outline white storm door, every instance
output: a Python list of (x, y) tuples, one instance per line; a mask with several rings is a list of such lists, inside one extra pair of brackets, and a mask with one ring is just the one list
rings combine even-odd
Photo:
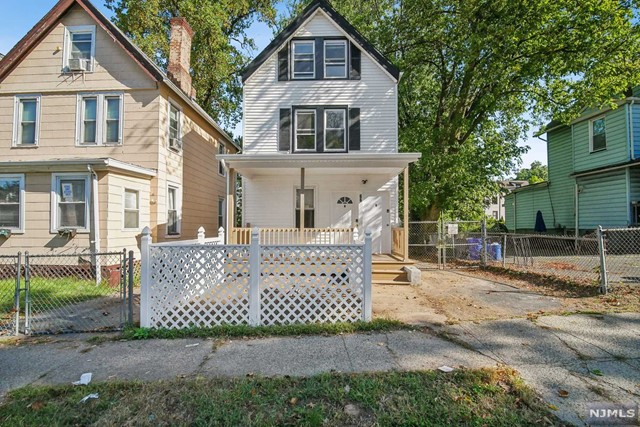
[(363, 194), (362, 199), (359, 205), (360, 217), (360, 222), (359, 233), (362, 237), (368, 228), (372, 233), (372, 247), (373, 253), (390, 253), (391, 232), (389, 208), (389, 191), (382, 191), (374, 193)]

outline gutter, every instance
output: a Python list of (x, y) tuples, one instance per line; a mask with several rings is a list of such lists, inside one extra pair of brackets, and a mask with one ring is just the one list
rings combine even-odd
[(635, 161), (635, 148), (633, 118), (633, 107), (637, 99), (633, 98), (629, 104), (628, 109), (629, 107), (629, 141), (630, 159)]
[(100, 252), (101, 248), (100, 233), (99, 207), (98, 178), (96, 173), (90, 165), (86, 165), (91, 175), (92, 185), (91, 191), (92, 211), (90, 219), (90, 244), (92, 256), (92, 265), (95, 269), (95, 274), (96, 286), (101, 282), (101, 272), (100, 257), (96, 254)]

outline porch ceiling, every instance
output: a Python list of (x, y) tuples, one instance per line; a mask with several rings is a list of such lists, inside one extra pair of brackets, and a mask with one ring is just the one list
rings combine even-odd
[(286, 174), (297, 174), (302, 167), (310, 174), (319, 173), (328, 174), (377, 174), (391, 176), (398, 175), (406, 167), (420, 158), (422, 153), (314, 153), (312, 154), (234, 154), (218, 155), (216, 159), (223, 160), (226, 166), (234, 169), (241, 174), (248, 177), (259, 175)]

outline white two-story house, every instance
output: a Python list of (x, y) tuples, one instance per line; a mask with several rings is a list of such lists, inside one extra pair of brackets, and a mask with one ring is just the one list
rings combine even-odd
[[(224, 163), (231, 181), (237, 172), (242, 176), (242, 229), (230, 230), (229, 236), (246, 234), (250, 226), (273, 230), (275, 234), (299, 229), (307, 232), (297, 234), (305, 244), (315, 239), (327, 229), (338, 229), (343, 233), (358, 228), (361, 238), (367, 228), (373, 232), (374, 253), (392, 253), (392, 228), (399, 226), (398, 202), (399, 198), (398, 177), (421, 153), (398, 153), (397, 87), (401, 72), (324, 0), (313, 2), (250, 63), (243, 73), (244, 90), (243, 153), (218, 156)], [(233, 199), (228, 196), (229, 210), (233, 205)]]

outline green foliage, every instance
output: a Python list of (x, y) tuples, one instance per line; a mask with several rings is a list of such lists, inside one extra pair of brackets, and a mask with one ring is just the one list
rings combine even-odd
[(172, 17), (181, 16), (187, 19), (195, 33), (193, 38), (191, 58), (193, 84), (197, 92), (197, 102), (215, 119), (227, 128), (232, 128), (241, 118), (242, 91), (239, 72), (249, 61), (249, 54), (255, 50), (254, 40), (247, 36), (246, 31), (256, 19), (273, 25), (276, 15), (274, 5), (277, 0), (150, 0), (146, 1), (132, 0), (105, 0), (106, 6), (114, 12), (113, 22), (128, 35), (148, 56), (156, 61), (162, 68), (166, 69), (168, 57), (170, 26), (169, 21)]
[[(600, 0), (571, 1), (567, 0), (514, 1), (510, 0), (383, 0), (377, 1), (343, 0), (332, 4), (384, 54), (399, 66), (404, 74), (399, 86), (399, 138), (402, 151), (417, 151), (423, 154), (422, 160), (411, 169), (410, 204), (412, 218), (436, 219), (443, 210), (458, 218), (481, 215), (484, 201), (498, 190), (495, 181), (513, 170), (525, 149), (517, 146), (532, 126), (538, 126), (551, 117), (565, 122), (577, 116), (583, 107), (610, 105), (638, 80), (640, 49), (636, 1)], [(298, 10), (306, 0), (292, 0), (292, 10)]]
[(309, 335), (319, 335), (379, 331), (386, 331), (402, 329), (410, 329), (410, 327), (398, 321), (389, 319), (375, 319), (370, 322), (355, 322), (351, 323), (341, 322), (335, 323), (301, 324), (262, 326), (253, 327), (246, 325), (223, 325), (211, 327), (191, 327), (183, 329), (157, 329), (130, 327), (125, 329), (119, 339), (123, 338), (135, 340), (156, 338), (163, 339), (192, 338), (221, 338), (244, 337), (290, 336)]
[(517, 172), (516, 177), (517, 180), (525, 180), (529, 182), (529, 184), (533, 184), (546, 181), (548, 180), (548, 167), (537, 160), (531, 163), (530, 168), (522, 168)]

